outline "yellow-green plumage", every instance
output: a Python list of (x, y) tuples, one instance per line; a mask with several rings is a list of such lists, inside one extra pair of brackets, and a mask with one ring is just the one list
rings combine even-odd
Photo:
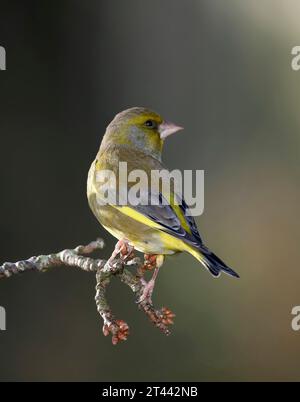
[[(117, 195), (119, 191), (119, 162), (127, 162), (128, 175), (132, 170), (141, 169), (146, 173), (150, 185), (151, 172), (166, 169), (162, 164), (161, 157), (164, 140), (161, 127), (171, 127), (164, 123), (162, 118), (156, 113), (144, 108), (132, 108), (118, 114), (108, 127), (104, 136), (95, 160), (91, 166), (88, 177), (87, 193), (90, 206), (94, 214), (103, 227), (118, 239), (126, 239), (136, 249), (147, 254), (161, 254), (166, 255), (184, 251), (188, 252), (198, 259), (207, 268), (211, 271), (214, 276), (218, 276), (221, 270), (234, 276), (238, 275), (229, 268), (203, 245), (195, 224), (192, 218), (187, 218), (182, 210), (174, 202), (174, 194), (164, 194), (161, 186), (162, 195), (169, 203), (169, 207), (154, 208), (147, 206), (143, 208), (138, 208), (129, 204), (124, 206), (115, 204), (103, 205), (98, 202), (105, 198), (97, 178), (100, 171), (109, 170), (115, 173), (117, 179), (116, 183), (110, 183)], [(142, 189), (147, 195), (152, 189), (148, 186)], [(126, 183), (129, 190), (134, 183)], [(152, 127), (148, 127), (146, 123), (152, 121)], [(179, 222), (180, 231), (177, 227)]]

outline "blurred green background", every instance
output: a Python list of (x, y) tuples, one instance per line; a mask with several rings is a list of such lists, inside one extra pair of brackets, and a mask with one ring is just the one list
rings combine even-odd
[(94, 304), (95, 276), (74, 269), (58, 268), (43, 274), (32, 273), (0, 281), (0, 305), (7, 309), (7, 331), (0, 331), (0, 380), (140, 381), (215, 380), (300, 380), (300, 334), (291, 329), (291, 308), (300, 304), (299, 239), (299, 219), (300, 73), (291, 69), (291, 48), (300, 44), (299, 1), (287, 0), (195, 0), (25, 1), (0, 1), (0, 44), (7, 50), (7, 71), (0, 71), (1, 194), (0, 261), (15, 261), (33, 255), (58, 251), (102, 236), (108, 244), (102, 255), (108, 257), (115, 241), (99, 226), (88, 207), (85, 193), (87, 171), (96, 153), (106, 126), (116, 113), (130, 106), (145, 106), (153, 108), (169, 119), (184, 126), (185, 130), (169, 140), (165, 146), (164, 161), (170, 168), (205, 169), (205, 211), (196, 221), (206, 243), (242, 276), (238, 281), (224, 275), (216, 281), (190, 256), (182, 255), (169, 259), (161, 271), (154, 296), (155, 304), (169, 306), (177, 315), (172, 335), (166, 338), (138, 311), (131, 292), (115, 280), (109, 290), (109, 299), (118, 316), (130, 323), (131, 335), (126, 343), (113, 347), (110, 340), (101, 334), (102, 323)]

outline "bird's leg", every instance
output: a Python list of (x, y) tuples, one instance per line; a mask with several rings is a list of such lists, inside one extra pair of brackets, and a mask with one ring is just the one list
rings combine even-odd
[(120, 239), (117, 243), (113, 252), (111, 256), (108, 260), (108, 264), (112, 266), (113, 261), (115, 260), (118, 255), (119, 253), (121, 258), (121, 259), (124, 263), (130, 260), (134, 257), (134, 247), (129, 244), (128, 240), (124, 239)]
[(138, 301), (138, 303), (140, 303), (144, 301), (147, 301), (152, 304), (152, 299), (151, 301), (153, 291), (154, 289), (156, 278), (157, 278), (160, 267), (163, 265), (164, 257), (163, 255), (145, 255), (145, 262), (143, 267), (144, 271), (147, 270), (155, 268), (152, 277), (149, 282), (146, 282), (144, 278), (142, 276), (141, 279), (142, 283), (144, 287), (142, 294)]

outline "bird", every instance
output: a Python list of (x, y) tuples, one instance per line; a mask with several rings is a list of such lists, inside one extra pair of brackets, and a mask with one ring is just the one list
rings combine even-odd
[[(143, 201), (153, 199), (159, 202), (129, 202), (126, 197), (133, 188), (134, 182), (121, 182), (121, 175), (125, 162), (128, 175), (136, 170), (145, 172), (146, 179), (151, 178), (151, 173), (167, 169), (162, 163), (162, 152), (167, 137), (183, 129), (182, 127), (163, 119), (161, 115), (145, 107), (132, 107), (117, 114), (107, 127), (98, 152), (89, 170), (87, 184), (87, 195), (90, 208), (101, 225), (118, 240), (109, 261), (113, 261), (119, 253), (128, 257), (135, 249), (145, 254), (145, 261), (154, 271), (152, 278), (146, 285), (140, 301), (151, 298), (158, 272), (163, 263), (166, 256), (182, 252), (188, 252), (193, 256), (216, 278), (223, 272), (233, 277), (239, 278), (238, 274), (218, 257), (205, 245), (199, 232), (193, 216), (189, 213), (189, 208), (182, 197), (180, 204), (176, 203), (177, 197), (173, 190), (167, 193), (161, 184), (155, 192), (149, 185), (151, 180), (147, 180), (145, 184), (141, 184), (139, 188)], [(103, 172), (112, 172), (110, 178), (103, 179)], [(107, 197), (109, 190), (111, 197)]]

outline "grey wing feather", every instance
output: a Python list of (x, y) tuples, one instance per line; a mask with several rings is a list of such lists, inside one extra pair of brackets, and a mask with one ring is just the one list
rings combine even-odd
[(147, 195), (148, 202), (136, 205), (131, 205), (131, 207), (149, 218), (163, 227), (165, 232), (169, 233), (187, 242), (195, 247), (199, 247), (202, 243), (196, 224), (193, 217), (189, 215), (187, 205), (183, 199), (179, 206), (181, 209), (191, 230), (191, 234), (186, 231), (182, 226), (180, 221), (170, 204), (169, 205), (161, 193), (156, 196), (151, 193), (151, 203), (150, 200), (150, 195)]

